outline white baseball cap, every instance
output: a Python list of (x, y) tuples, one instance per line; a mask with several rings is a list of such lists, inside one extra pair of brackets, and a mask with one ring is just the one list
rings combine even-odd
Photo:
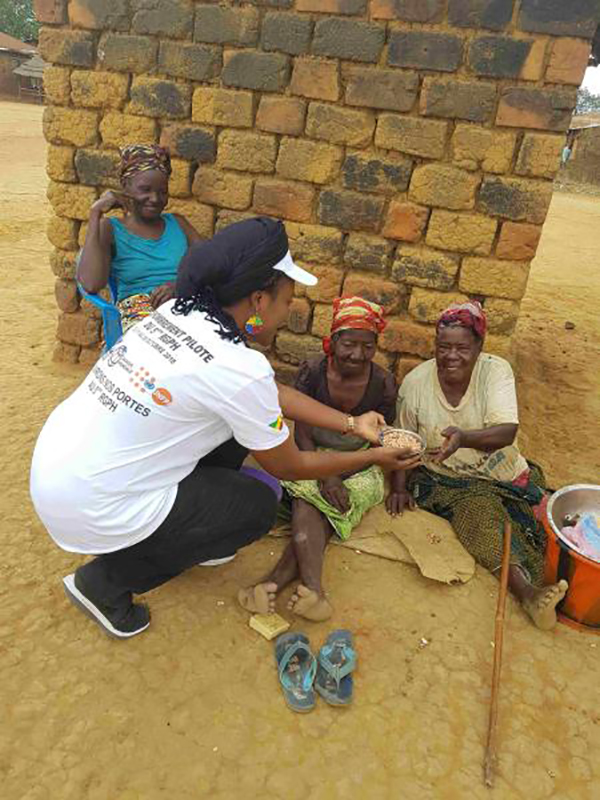
[(298, 266), (293, 260), (289, 249), (281, 261), (274, 265), (273, 269), (283, 272), (288, 277), (294, 281), (309, 286), (313, 286), (317, 284), (318, 278), (304, 269)]

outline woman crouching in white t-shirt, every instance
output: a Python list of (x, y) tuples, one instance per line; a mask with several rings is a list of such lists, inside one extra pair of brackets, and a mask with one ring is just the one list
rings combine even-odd
[(194, 245), (180, 263), (176, 297), (134, 327), (94, 367), (81, 386), (50, 415), (36, 443), (31, 472), (31, 495), (38, 514), (55, 542), (67, 551), (97, 556), (63, 579), (67, 596), (115, 637), (130, 637), (148, 628), (150, 616), (146, 605), (132, 603), (132, 596), (151, 590), (196, 564), (227, 557), (266, 534), (275, 520), (277, 498), (270, 485), (238, 471), (248, 451), (270, 475), (289, 480), (314, 479), (361, 470), (374, 463), (389, 469), (410, 468), (416, 464), (402, 452), (379, 448), (343, 453), (298, 451), (282, 416), (339, 432), (351, 431), (374, 443), (384, 419), (372, 412), (355, 419), (277, 383), (266, 356), (246, 346), (246, 338), (268, 346), (287, 317), (296, 281), (314, 286), (316, 278), (292, 262), (283, 223), (266, 218), (254, 218), (229, 227), (209, 241)]

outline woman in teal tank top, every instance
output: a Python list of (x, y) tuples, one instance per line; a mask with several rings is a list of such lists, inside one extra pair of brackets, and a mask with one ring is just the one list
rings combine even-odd
[[(202, 239), (194, 227), (182, 215), (163, 213), (168, 201), (168, 181), (172, 170), (168, 149), (153, 145), (131, 145), (121, 150), (120, 177), (123, 192), (108, 191), (92, 205), (86, 238), (79, 262), (78, 279), (87, 292), (96, 293), (106, 286), (110, 277), (115, 279), (117, 286), (117, 305), (121, 313), (124, 331), (133, 324), (149, 314), (160, 305), (173, 297), (175, 280), (179, 263), (191, 244)], [(107, 212), (120, 207), (125, 212), (122, 219), (104, 216)]]

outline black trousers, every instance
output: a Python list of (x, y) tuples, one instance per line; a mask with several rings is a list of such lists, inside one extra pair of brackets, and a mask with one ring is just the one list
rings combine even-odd
[(91, 599), (113, 609), (129, 607), (133, 594), (140, 594), (157, 587), (202, 561), (233, 555), (239, 549), (262, 537), (272, 528), (276, 516), (277, 497), (265, 483), (238, 472), (248, 452), (234, 440), (230, 440), (200, 461), (192, 473), (180, 483), (174, 505), (166, 519), (152, 535), (131, 547), (98, 556), (77, 570), (77, 581)]

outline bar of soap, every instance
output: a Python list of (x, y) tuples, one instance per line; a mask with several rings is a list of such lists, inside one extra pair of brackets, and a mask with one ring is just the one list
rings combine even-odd
[(281, 634), (287, 631), (290, 627), (290, 623), (276, 613), (271, 614), (256, 614), (250, 617), (249, 623), (250, 627), (258, 632), (265, 638), (270, 641)]

